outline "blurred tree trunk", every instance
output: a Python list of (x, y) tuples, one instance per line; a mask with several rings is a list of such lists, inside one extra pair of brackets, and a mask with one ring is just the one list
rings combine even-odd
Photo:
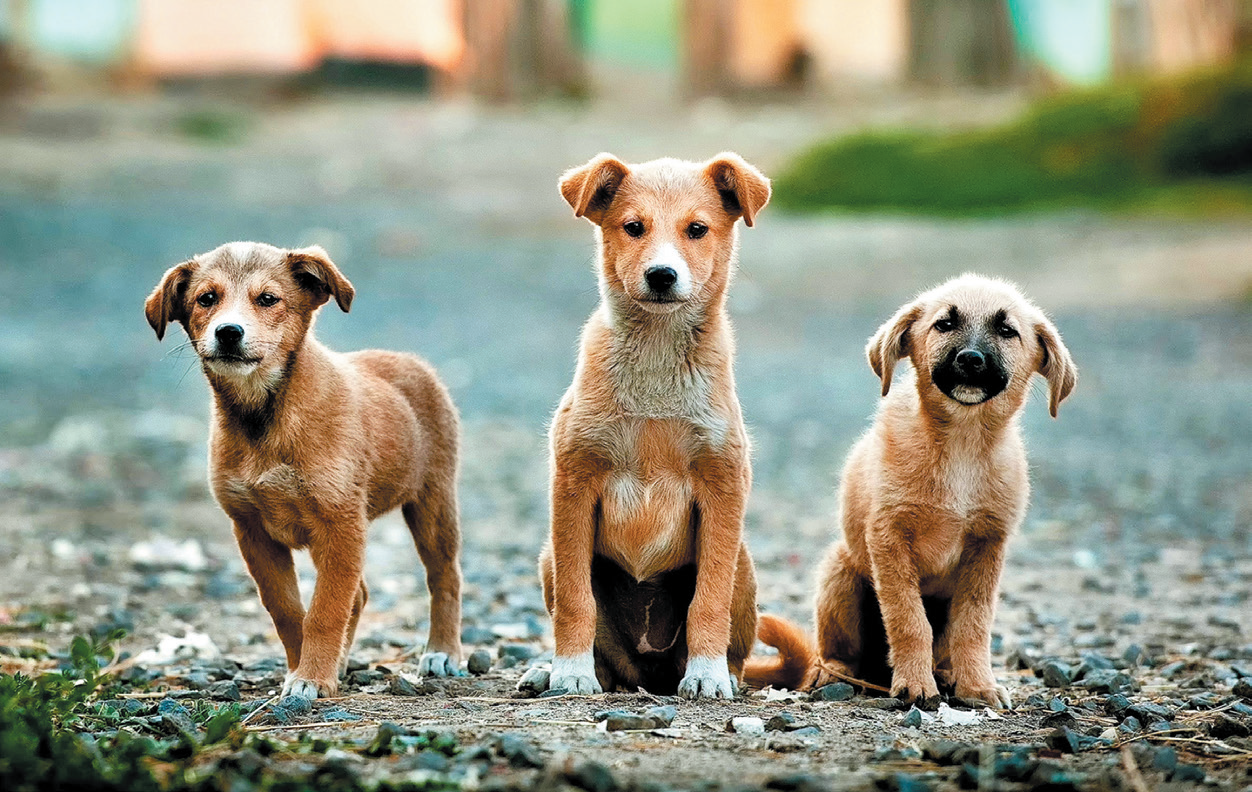
[(582, 54), (578, 49), (566, 0), (464, 0), (463, 14), (466, 49), (460, 82), (471, 93), (491, 101), (504, 102), (533, 98), (550, 93), (577, 94), (584, 90), (585, 74)]
[(909, 0), (910, 77), (915, 81), (936, 85), (1000, 85), (1010, 82), (1016, 74), (1017, 63), (1010, 15), (1005, 0)]
[(734, 8), (731, 0), (686, 0), (683, 4), (683, 18), (681, 22), (683, 92), (691, 96), (704, 96), (722, 93), (730, 86), (729, 72)]

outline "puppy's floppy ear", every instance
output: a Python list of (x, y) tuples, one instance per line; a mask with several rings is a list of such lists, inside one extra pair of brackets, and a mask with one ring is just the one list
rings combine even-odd
[(1077, 381), (1077, 368), (1056, 327), (1046, 318), (1035, 325), (1036, 336), (1040, 347), (1040, 360), (1037, 370), (1048, 382), (1049, 390), (1049, 411), (1053, 419), (1057, 416), (1059, 405), (1073, 390)]
[(312, 246), (288, 251), (287, 260), (293, 274), (299, 284), (315, 296), (314, 308), (320, 306), (333, 296), (342, 311), (348, 312), (354, 297), (354, 288), (333, 263), (324, 249), (319, 246)]
[(742, 217), (746, 226), (753, 227), (755, 215), (767, 204), (771, 194), (770, 181), (761, 172), (733, 152), (724, 152), (711, 160), (706, 167), (706, 172), (720, 195), (725, 211), (736, 217)]
[(895, 315), (881, 326), (868, 342), (866, 352), (871, 369), (880, 378), (882, 385), (881, 395), (886, 396), (889, 392), (896, 363), (902, 358), (910, 355), (911, 335), (912, 326), (922, 314), (922, 305), (916, 301), (900, 308)]
[(169, 268), (145, 302), (145, 314), (148, 322), (155, 332), (159, 341), (163, 339), (167, 325), (172, 322), (185, 322), (187, 318), (186, 305), (186, 291), (190, 278), (197, 266), (193, 259)]
[(574, 210), (576, 217), (585, 217), (598, 225), (612, 202), (623, 180), (630, 172), (628, 166), (611, 154), (601, 153), (582, 166), (569, 170), (563, 174), (559, 182), (561, 194)]

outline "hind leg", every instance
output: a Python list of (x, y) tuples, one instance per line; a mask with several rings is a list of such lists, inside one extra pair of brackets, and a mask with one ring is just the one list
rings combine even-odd
[(364, 580), (362, 580), (349, 621), (344, 645), (339, 664), (339, 674), (342, 678), (347, 672), (350, 653), (355, 637), (361, 613), (368, 602), (368, 589)]
[(757, 621), (756, 593), (757, 587), (754, 564), (746, 544), (741, 542), (738, 558), (732, 600), (731, 629), (731, 640), (728, 650), (727, 661), (732, 681), (737, 689), (741, 687), (745, 660), (751, 653), (756, 639)]
[(402, 511), (426, 571), (427, 586), (430, 596), (430, 632), (425, 650), (419, 662), (419, 672), (425, 676), (458, 676), (462, 652), (460, 639), (461, 603), (460, 537), (455, 494), (445, 491), (428, 491), (422, 499), (404, 504)]
[(811, 689), (839, 681), (843, 677), (856, 677), (862, 650), (862, 629), (861, 620), (862, 602), (868, 581), (855, 568), (850, 550), (844, 542), (839, 542), (828, 553), (820, 566), (815, 618), (820, 663), (806, 675), (802, 688)]

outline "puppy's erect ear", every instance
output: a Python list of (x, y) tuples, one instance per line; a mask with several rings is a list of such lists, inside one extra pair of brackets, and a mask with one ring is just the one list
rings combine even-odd
[(193, 259), (168, 269), (158, 284), (145, 301), (145, 314), (159, 341), (163, 338), (168, 324), (172, 322), (185, 322), (187, 318), (185, 299), (185, 293), (191, 276), (197, 266)]
[(315, 296), (314, 308), (320, 306), (333, 296), (342, 311), (348, 312), (354, 297), (354, 288), (333, 263), (324, 249), (317, 245), (288, 251), (287, 258), (293, 274), (299, 284)]
[(623, 180), (630, 172), (628, 166), (609, 153), (601, 153), (583, 166), (569, 170), (560, 178), (559, 187), (562, 195), (574, 210), (576, 217), (584, 217), (598, 225), (612, 202)]
[(882, 385), (881, 396), (886, 396), (889, 392), (896, 363), (902, 358), (910, 354), (911, 335), (912, 326), (921, 315), (922, 307), (920, 303), (914, 302), (900, 308), (894, 316), (880, 327), (867, 343), (866, 352), (871, 369), (880, 378)]
[(706, 172), (712, 181), (721, 198), (725, 211), (736, 217), (742, 217), (746, 226), (753, 227), (756, 214), (765, 206), (771, 195), (770, 181), (761, 172), (734, 153), (725, 152), (712, 159), (706, 167)]
[(1037, 370), (1048, 382), (1049, 390), (1049, 411), (1053, 419), (1057, 416), (1059, 405), (1073, 390), (1077, 381), (1077, 368), (1056, 327), (1049, 320), (1045, 319), (1035, 325), (1036, 336), (1040, 347), (1040, 360)]

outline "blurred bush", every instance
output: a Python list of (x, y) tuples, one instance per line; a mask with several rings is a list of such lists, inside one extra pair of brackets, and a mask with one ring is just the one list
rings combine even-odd
[(775, 181), (776, 199), (783, 207), (804, 211), (826, 209), (889, 210), (943, 214), (984, 214), (1079, 205), (1114, 207), (1140, 204), (1188, 209), (1217, 205), (1252, 209), (1252, 61), (1238, 66), (1167, 81), (1157, 81), (1067, 94), (1042, 101), (1013, 123), (987, 130), (953, 133), (891, 131), (871, 132), (821, 143), (797, 157)]

